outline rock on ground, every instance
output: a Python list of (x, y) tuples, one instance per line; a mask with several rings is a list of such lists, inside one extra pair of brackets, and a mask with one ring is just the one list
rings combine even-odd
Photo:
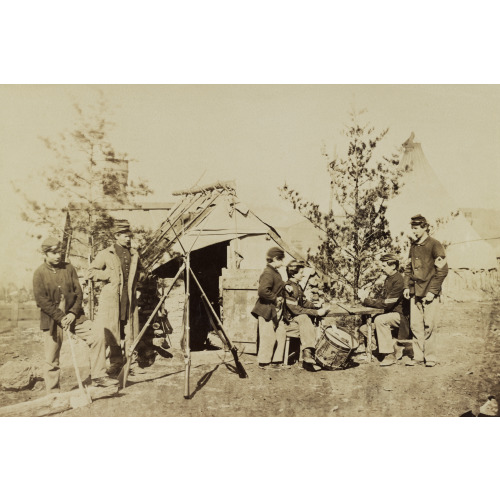
[(37, 367), (25, 361), (9, 361), (0, 367), (0, 386), (5, 390), (21, 390), (30, 388), (34, 385), (38, 378), (40, 378)]

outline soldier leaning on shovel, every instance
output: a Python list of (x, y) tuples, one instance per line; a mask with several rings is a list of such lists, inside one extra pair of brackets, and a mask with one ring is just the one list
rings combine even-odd
[(82, 308), (83, 294), (76, 271), (72, 265), (61, 260), (61, 251), (62, 245), (57, 239), (50, 237), (42, 243), (42, 251), (45, 255), (44, 263), (34, 272), (33, 281), (34, 296), (37, 304), (41, 311), (40, 329), (43, 331), (45, 360), (44, 366), (46, 388), (48, 392), (60, 392), (60, 373), (59, 360), (63, 337), (63, 330), (69, 328), (70, 332), (86, 342), (90, 349), (90, 360), (92, 384), (99, 387), (115, 386), (118, 382), (106, 376), (105, 349), (104, 336), (92, 331), (92, 323), (84, 316)]

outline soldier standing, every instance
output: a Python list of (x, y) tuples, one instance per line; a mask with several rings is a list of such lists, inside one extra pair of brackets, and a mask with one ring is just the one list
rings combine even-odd
[(281, 364), (283, 360), (286, 334), (281, 321), (281, 317), (283, 309), (283, 294), (284, 282), (278, 270), (283, 265), (284, 251), (278, 247), (273, 247), (267, 251), (266, 257), (267, 265), (263, 271), (259, 279), (258, 298), (251, 314), (258, 319), (259, 339), (259, 347), (257, 356), (260, 368), (264, 369), (273, 368), (281, 368)]
[(40, 328), (43, 333), (44, 340), (45, 370), (45, 384), (48, 392), (60, 392), (60, 374), (59, 359), (63, 338), (63, 332), (66, 328), (86, 342), (90, 349), (90, 361), (92, 382), (94, 386), (107, 387), (118, 383), (106, 377), (105, 344), (104, 337), (101, 332), (92, 330), (92, 323), (84, 316), (82, 306), (83, 294), (76, 271), (72, 265), (61, 260), (62, 254), (62, 245), (57, 239), (50, 237), (42, 243), (42, 251), (45, 255), (44, 263), (35, 270), (33, 280), (33, 289), (36, 302), (41, 311), (40, 316)]
[(429, 226), (425, 218), (420, 214), (411, 218), (411, 227), (414, 235), (409, 254), (409, 260), (404, 273), (404, 298), (411, 299), (410, 306), (410, 326), (415, 338), (413, 345), (414, 358), (406, 364), (410, 366), (423, 365), (433, 367), (437, 364), (436, 349), (436, 331), (439, 309), (439, 298), (443, 281), (448, 273), (448, 269), (445, 252), (441, 243), (428, 235)]
[(100, 330), (104, 335), (110, 350), (109, 358), (110, 366), (108, 373), (111, 377), (116, 377), (125, 363), (125, 359), (122, 353), (121, 343), (124, 339), (125, 358), (128, 354), (129, 348), (139, 331), (139, 324), (136, 292), (140, 266), (139, 256), (137, 251), (131, 247), (132, 234), (129, 222), (125, 220), (115, 220), (114, 229), (115, 242), (111, 246), (99, 252), (89, 268), (86, 279), (104, 282), (99, 298), (99, 305), (95, 320), (95, 328)]

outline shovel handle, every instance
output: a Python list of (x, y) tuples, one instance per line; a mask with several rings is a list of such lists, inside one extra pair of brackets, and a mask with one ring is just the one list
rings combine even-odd
[(85, 389), (82, 382), (79, 370), (77, 364), (73, 341), (69, 328), (64, 328), (67, 334), (68, 341), (70, 346), (71, 354), (76, 376), (80, 390), (83, 394), (87, 400), (90, 405), (92, 400), (89, 394)]

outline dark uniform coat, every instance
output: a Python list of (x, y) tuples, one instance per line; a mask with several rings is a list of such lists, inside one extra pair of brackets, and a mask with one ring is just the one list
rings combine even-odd
[[(40, 330), (52, 330), (55, 323), (61, 326), (61, 321), (65, 315), (71, 312), (76, 316), (76, 325), (86, 320), (82, 310), (83, 294), (75, 268), (69, 263), (62, 262), (57, 267), (51, 268), (45, 262), (35, 270), (33, 278), (33, 285), (34, 297), (37, 304), (41, 311), (40, 316)], [(59, 307), (62, 297), (64, 297), (65, 310), (63, 312)]]
[(367, 297), (363, 302), (364, 306), (384, 309), (384, 313), (397, 312), (400, 314), (400, 321), (398, 338), (401, 340), (410, 338), (409, 331), (409, 303), (403, 299), (404, 283), (404, 279), (401, 273), (397, 272), (390, 276), (388, 276), (384, 282), (382, 294), (380, 298), (373, 298)]
[(287, 324), (297, 315), (304, 314), (311, 316), (318, 316), (318, 308), (311, 302), (306, 299), (302, 287), (296, 282), (288, 280), (285, 284), (284, 293), (285, 300), (284, 319)]
[(410, 289), (410, 293), (418, 297), (425, 297), (428, 292), (430, 292), (437, 296), (440, 294), (443, 281), (448, 273), (448, 268), (444, 249), (441, 243), (432, 237), (428, 236), (422, 243), (413, 242), (410, 248), (409, 255), (409, 261), (405, 268), (404, 283), (404, 287)]
[(268, 264), (263, 271), (259, 279), (258, 298), (251, 314), (256, 317), (261, 316), (267, 321), (273, 320), (275, 322), (279, 321), (277, 308), (278, 304), (278, 298), (282, 298), (283, 294), (284, 282), (280, 274), (275, 268)]

